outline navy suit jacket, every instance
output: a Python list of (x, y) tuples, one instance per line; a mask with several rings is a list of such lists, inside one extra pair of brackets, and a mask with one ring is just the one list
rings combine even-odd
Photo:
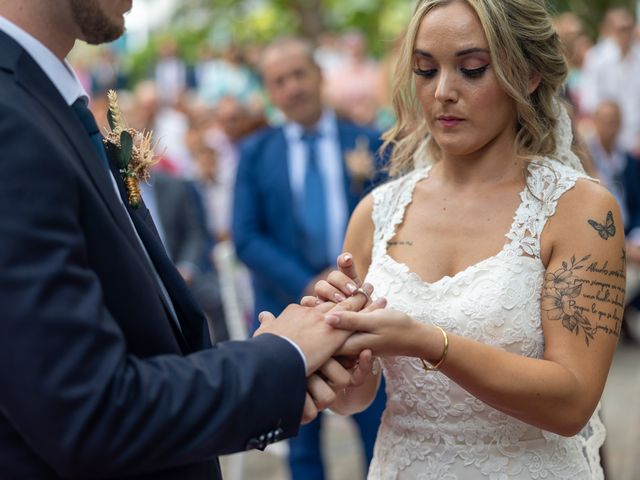
[[(204, 333), (205, 318), (155, 239), (147, 208), (126, 212), (81, 123), (37, 64), (16, 42), (0, 31), (0, 333), (0, 476), (3, 480), (77, 478), (212, 479), (221, 478), (216, 456), (255, 447), (297, 433), (306, 386), (303, 362), (295, 349), (285, 340), (268, 334), (245, 342), (229, 342), (210, 348)], [(129, 213), (171, 298), (180, 321), (180, 329), (174, 324), (160, 295), (157, 282), (127, 217)]]
[(625, 194), (625, 200), (628, 213), (628, 217), (625, 227), (625, 234), (632, 230), (640, 228), (640, 160), (630, 155), (627, 155), (627, 163), (622, 177)]
[[(303, 257), (294, 210), (292, 190), (290, 185), (288, 161), (288, 148), (283, 128), (264, 128), (242, 143), (234, 197), (233, 238), (238, 256), (251, 270), (255, 294), (255, 315), (264, 310), (279, 314), (289, 303), (298, 303), (306, 286), (319, 272), (306, 263)], [(342, 154), (355, 148), (357, 138), (364, 136), (369, 140), (369, 147), (375, 157), (378, 173), (383, 162), (378, 153), (381, 143), (379, 132), (338, 118), (338, 136)], [(381, 180), (380, 173), (370, 182), (355, 189), (343, 157), (343, 171), (348, 213), (350, 215), (363, 195)]]

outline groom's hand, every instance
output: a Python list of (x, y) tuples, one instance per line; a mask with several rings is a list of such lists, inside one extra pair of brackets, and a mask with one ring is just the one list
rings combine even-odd
[(334, 329), (324, 321), (325, 314), (334, 311), (352, 311), (356, 312), (362, 310), (373, 290), (370, 285), (365, 290), (366, 294), (358, 294), (349, 298), (337, 305), (329, 304), (319, 308), (296, 305), (289, 305), (277, 318), (268, 312), (262, 312), (259, 317), (261, 325), (255, 333), (256, 336), (265, 333), (270, 333), (287, 338), (293, 342), (299, 347), (307, 362), (307, 377), (324, 365), (344, 343), (351, 333), (344, 330)]

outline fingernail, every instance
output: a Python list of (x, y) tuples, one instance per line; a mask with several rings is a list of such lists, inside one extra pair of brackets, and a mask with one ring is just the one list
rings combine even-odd
[(343, 295), (339, 293), (335, 293), (334, 295), (334, 299), (339, 302), (346, 300), (346, 297)]
[(387, 303), (387, 302), (386, 298), (382, 297), (378, 298), (377, 298), (374, 303), (376, 304), (376, 306), (384, 307)]
[(316, 299), (315, 304), (315, 305), (319, 305), (323, 303), (320, 299)]
[(328, 315), (324, 317), (325, 322), (333, 326), (336, 326), (340, 324), (340, 318), (334, 315)]
[(352, 284), (351, 282), (346, 284), (346, 289), (352, 294), (357, 290), (357, 286), (353, 283)]
[(260, 312), (258, 316), (258, 319), (261, 324), (264, 318), (265, 312)]
[(347, 262), (351, 260), (352, 258), (351, 254), (346, 253), (346, 254), (343, 255), (343, 261)]
[(362, 288), (368, 293), (370, 294), (373, 292), (374, 288), (370, 283), (365, 283)]

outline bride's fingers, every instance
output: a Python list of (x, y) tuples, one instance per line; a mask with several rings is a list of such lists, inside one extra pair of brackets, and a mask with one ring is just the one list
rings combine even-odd
[(321, 280), (315, 284), (314, 291), (319, 300), (328, 301), (335, 303), (338, 303), (343, 301), (351, 295), (345, 294), (333, 285), (326, 280)]
[(373, 335), (365, 333), (356, 333), (351, 336), (335, 354), (337, 356), (357, 356), (365, 350), (370, 350), (374, 355), (377, 349), (373, 348), (376, 340)]
[(357, 273), (353, 259), (352, 255), (346, 251), (338, 257), (337, 262), (338, 267), (342, 273), (349, 277), (356, 285), (357, 287), (361, 286), (362, 282)]
[(372, 313), (364, 313), (334, 309), (325, 316), (324, 321), (331, 326), (337, 329), (364, 332), (370, 332), (372, 329)]
[(370, 296), (373, 292), (373, 286), (366, 284), (362, 288), (365, 293), (360, 292), (356, 292), (353, 296), (338, 304), (334, 306), (331, 312), (346, 311), (358, 312), (362, 310), (370, 300)]
[(387, 304), (387, 300), (383, 297), (379, 297), (364, 308), (361, 312), (364, 313), (369, 313), (379, 309), (385, 308)]
[(335, 288), (341, 291), (344, 295), (349, 296), (353, 295), (356, 291), (360, 284), (355, 282), (347, 275), (337, 270), (333, 270), (327, 277), (327, 281)]

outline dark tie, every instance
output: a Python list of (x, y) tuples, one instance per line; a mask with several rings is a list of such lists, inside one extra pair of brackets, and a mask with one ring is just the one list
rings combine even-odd
[(303, 230), (303, 247), (306, 260), (315, 270), (319, 271), (327, 267), (330, 263), (328, 256), (327, 213), (325, 187), (323, 177), (319, 167), (317, 151), (318, 136), (317, 132), (305, 132), (301, 137), (307, 149), (307, 163), (304, 180), (304, 188), (302, 199), (301, 225)]
[(83, 98), (79, 98), (70, 106), (82, 124), (85, 130), (89, 136), (105, 169), (109, 172), (109, 163), (106, 155), (106, 151), (103, 143), (103, 139), (98, 126), (92, 113), (87, 106), (87, 101)]

